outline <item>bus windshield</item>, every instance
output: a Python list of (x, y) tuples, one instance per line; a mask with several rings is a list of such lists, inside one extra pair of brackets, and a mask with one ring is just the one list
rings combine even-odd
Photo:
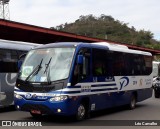
[(75, 49), (76, 48), (46, 48), (44, 49), (39, 49), (31, 50), (28, 54), (21, 68), (19, 78), (20, 79), (24, 81), (35, 82), (48, 82), (49, 79), (50, 82), (60, 80), (68, 78), (71, 65)]

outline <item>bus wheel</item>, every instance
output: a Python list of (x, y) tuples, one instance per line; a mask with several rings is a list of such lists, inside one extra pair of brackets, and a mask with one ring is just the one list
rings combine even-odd
[(35, 114), (30, 112), (31, 116), (34, 118), (39, 118), (43, 115), (41, 114)]
[(76, 118), (79, 122), (80, 121), (84, 119), (86, 115), (86, 108), (84, 104), (83, 103), (79, 105), (77, 109)]
[(131, 96), (129, 107), (131, 110), (135, 109), (136, 105), (136, 98), (134, 94)]

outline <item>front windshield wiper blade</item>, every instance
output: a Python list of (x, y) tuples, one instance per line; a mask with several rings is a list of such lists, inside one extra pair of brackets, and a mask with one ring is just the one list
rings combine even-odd
[(48, 70), (47, 79), (48, 85), (52, 84), (51, 83), (50, 76), (50, 66)]
[[(52, 56), (47, 64), (46, 65), (45, 63), (46, 67), (44, 71), (44, 75), (46, 72), (47, 81), (48, 85), (51, 84), (50, 75), (50, 67), (49, 66), (52, 59)], [(47, 74), (47, 70), (48, 68), (48, 72)]]
[(25, 82), (29, 80), (30, 77), (38, 73), (42, 67), (41, 64), (42, 66), (43, 59), (43, 57), (39, 65), (38, 64), (36, 68), (35, 66), (35, 68), (28, 76), (25, 80)]
[(47, 64), (46, 65), (45, 63), (46, 67), (44, 71), (44, 75), (45, 74), (47, 70), (52, 59), (52, 56)]

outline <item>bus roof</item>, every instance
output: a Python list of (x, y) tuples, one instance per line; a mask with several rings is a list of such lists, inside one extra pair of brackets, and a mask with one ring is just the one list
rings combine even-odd
[(35, 47), (39, 46), (39, 44), (32, 43), (26, 42), (15, 41), (5, 40), (0, 39), (0, 49), (6, 49), (21, 50), (27, 50), (27, 51)]
[(56, 43), (52, 43), (44, 45), (37, 47), (37, 49), (40, 48), (44, 48), (59, 47), (73, 47), (80, 46), (93, 48), (97, 48), (109, 50), (114, 51), (129, 53), (133, 53), (137, 54), (146, 55), (152, 56), (152, 54), (148, 52), (136, 50), (129, 49), (128, 47), (124, 45), (112, 44), (105, 42), (88, 43), (78, 42), (58, 42)]
[(99, 42), (95, 43), (92, 44), (95, 44), (103, 46), (107, 46), (109, 49), (110, 50), (115, 51), (128, 53), (132, 53), (146, 55), (152, 56), (152, 54), (148, 52), (136, 50), (130, 49), (126, 46), (125, 45), (113, 44), (105, 42)]

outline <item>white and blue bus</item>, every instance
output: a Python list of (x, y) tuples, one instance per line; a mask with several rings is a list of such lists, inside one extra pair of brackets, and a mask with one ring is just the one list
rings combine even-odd
[(24, 61), (18, 76), (14, 93), (15, 99), (15, 105), (18, 110), (30, 112), (33, 117), (38, 117), (44, 114), (52, 114), (65, 115), (69, 116), (74, 114), (78, 120), (84, 119), (90, 112), (122, 105), (128, 105), (131, 109), (135, 109), (136, 102), (139, 102), (151, 97), (152, 95), (152, 80), (153, 78), (151, 74), (152, 72), (152, 57), (151, 53), (147, 52), (139, 51), (130, 49), (125, 46), (119, 45), (115, 45), (107, 43), (70, 43), (65, 42), (61, 43), (56, 43), (45, 45), (32, 50), (29, 52)]
[(17, 66), (19, 59), (20, 56), (26, 53), (32, 48), (39, 45), (36, 44), (23, 42), (15, 41), (4, 40), (0, 39), (0, 107), (3, 107), (13, 105), (14, 95), (14, 88), (16, 81), (17, 74), (18, 72), (18, 68)]

